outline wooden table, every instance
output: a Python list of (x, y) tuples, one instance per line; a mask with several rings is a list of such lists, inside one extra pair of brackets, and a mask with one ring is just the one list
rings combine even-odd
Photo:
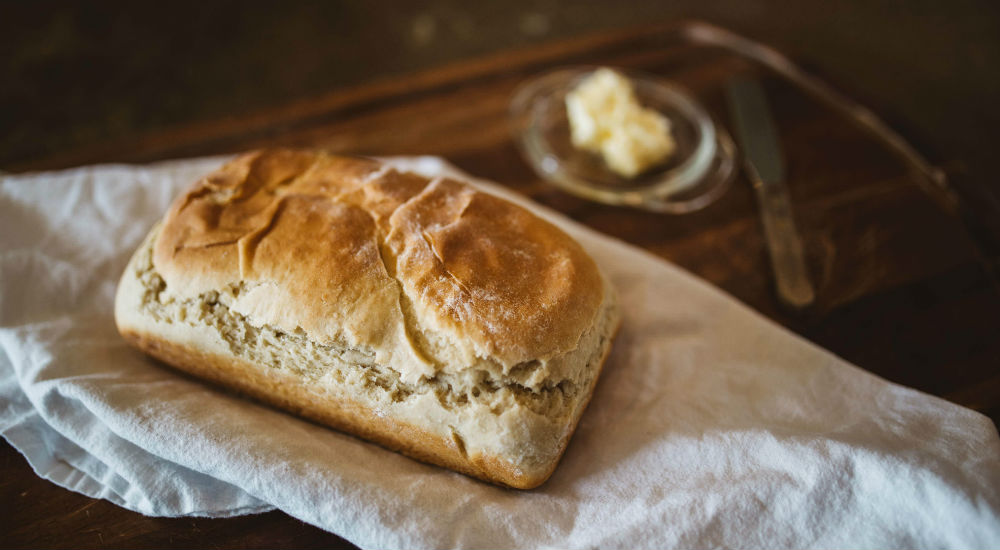
[[(776, 299), (752, 192), (742, 175), (717, 203), (694, 214), (671, 216), (593, 204), (561, 193), (540, 180), (522, 159), (509, 134), (507, 106), (517, 85), (547, 68), (580, 63), (623, 66), (671, 77), (700, 97), (724, 127), (729, 119), (720, 91), (727, 78), (739, 72), (762, 72), (754, 64), (685, 41), (681, 25), (667, 25), (598, 34), (478, 59), (345, 90), (238, 119), (189, 125), (110, 143), (100, 143), (6, 167), (18, 170), (61, 167), (107, 161), (145, 162), (160, 159), (231, 152), (267, 145), (311, 146), (349, 154), (374, 155), (439, 154), (470, 173), (505, 184), (596, 229), (646, 249), (697, 274), (791, 330), (878, 375), (1000, 418), (1000, 337), (1000, 291), (989, 269), (998, 259), (992, 213), (967, 199), (978, 192), (973, 182), (956, 180), (943, 190), (928, 187), (872, 137), (789, 84), (763, 71), (785, 148), (793, 203), (817, 290), (817, 304), (805, 313), (784, 311)], [(174, 546), (252, 547), (299, 546), (349, 547), (343, 540), (277, 512), (228, 520), (147, 518), (59, 488), (36, 477), (17, 452), (5, 443), (0, 451), (0, 492), (5, 509), (0, 525), (7, 538), (0, 545), (105, 547)], [(958, 158), (933, 158), (945, 170), (956, 165)]]

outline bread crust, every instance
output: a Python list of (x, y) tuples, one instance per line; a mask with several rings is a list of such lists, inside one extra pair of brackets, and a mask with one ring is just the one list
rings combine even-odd
[(557, 356), (575, 348), (583, 331), (591, 324), (602, 301), (604, 289), (597, 267), (580, 246), (562, 231), (520, 207), (451, 179), (430, 179), (383, 169), (375, 162), (304, 151), (266, 150), (246, 154), (196, 183), (169, 209), (154, 251), (154, 262), (173, 295), (187, 297), (237, 284), (247, 285), (231, 306), (257, 323), (278, 326), (289, 332), (301, 328), (314, 342), (343, 342), (372, 349), (382, 362), (392, 362), (406, 380), (413, 381), (450, 366), (461, 368), (479, 356), (495, 362), (499, 373), (506, 373), (521, 363)]
[[(275, 406), (424, 461), (504, 486), (526, 489), (542, 484), (552, 474), (593, 392), (618, 325), (613, 290), (579, 246), (560, 231), (515, 206), (452, 181), (431, 182), (421, 177), (387, 171), (372, 161), (301, 152), (273, 151), (251, 153), (198, 182), (175, 204), (134, 255), (120, 282), (115, 308), (118, 330), (132, 345), (178, 369), (228, 387)], [(513, 317), (527, 326), (512, 327), (502, 345), (504, 323), (486, 330), (476, 324), (501, 310), (452, 326), (440, 320), (455, 313), (437, 305), (456, 289), (470, 294), (491, 285), (516, 308), (549, 306), (568, 319), (557, 328), (543, 315)], [(351, 300), (362, 294), (354, 313), (342, 309), (323, 320), (322, 310), (338, 307), (336, 301), (294, 316), (304, 297), (292, 294), (297, 307), (277, 312), (272, 308), (238, 307), (248, 282), (276, 287), (279, 297), (303, 291), (316, 306), (317, 294), (302, 289), (332, 277)], [(491, 267), (480, 273), (473, 268), (493, 254), (530, 253), (554, 258), (543, 270), (547, 276), (565, 276), (566, 281), (535, 280), (544, 292), (525, 287), (524, 281)], [(392, 336), (393, 325), (433, 369), (406, 375), (413, 358), (377, 353), (385, 341), (345, 337), (344, 327), (362, 317), (362, 334), (380, 312), (391, 321), (368, 334)], [(267, 276), (255, 279), (246, 275), (257, 268), (245, 263), (247, 219), (255, 217), (277, 244), (292, 244), (291, 256), (269, 248), (251, 230), (252, 247), (271, 264)], [(278, 180), (279, 188), (323, 187), (323, 194), (302, 199), (306, 211), (266, 196)], [(333, 243), (302, 243), (312, 236), (280, 235), (283, 229), (313, 229), (332, 220), (340, 224)], [(503, 221), (515, 227), (510, 241), (484, 243), (475, 238), (476, 223), (495, 225), (485, 233), (499, 236)], [(331, 187), (355, 195), (328, 203)], [(275, 222), (278, 207), (297, 219)], [(244, 197), (236, 212), (228, 211), (233, 195)], [(498, 209), (500, 225), (482, 220)], [(461, 220), (470, 207), (487, 209)], [(568, 290), (594, 294), (586, 297), (565, 296)], [(336, 260), (355, 263), (337, 272)], [(272, 271), (283, 264), (292, 275)], [(468, 363), (469, 349), (480, 353)], [(220, 231), (235, 237), (219, 241)], [(387, 262), (383, 247), (392, 248)], [(447, 212), (457, 204), (462, 213)], [(342, 252), (357, 249), (349, 259)]]
[[(545, 482), (554, 471), (582, 414), (574, 414), (573, 424), (567, 427), (567, 435), (562, 440), (557, 457), (545, 471), (526, 472), (499, 458), (478, 453), (469, 455), (453, 438), (443, 437), (411, 424), (380, 415), (362, 403), (346, 399), (320, 398), (296, 378), (274, 371), (260, 370), (259, 366), (230, 356), (218, 355), (171, 342), (150, 334), (123, 328), (120, 333), (132, 345), (170, 366), (199, 378), (213, 382), (285, 411), (371, 442), (426, 463), (444, 467), (487, 482), (516, 489), (533, 489)], [(596, 376), (584, 399), (580, 403), (581, 412), (589, 403), (596, 385)], [(599, 363), (602, 368), (610, 349), (609, 345)]]

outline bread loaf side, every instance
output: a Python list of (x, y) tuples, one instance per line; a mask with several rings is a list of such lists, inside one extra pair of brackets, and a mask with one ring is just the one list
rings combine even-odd
[(176, 367), (236, 389), (267, 402), (414, 457), (496, 483), (522, 488), (536, 487), (552, 473), (592, 393), (618, 323), (613, 290), (584, 251), (564, 233), (521, 208), (456, 181), (398, 173), (372, 161), (302, 151), (274, 150), (248, 153), (196, 183), (180, 197), (135, 253), (121, 279), (115, 307), (119, 331), (139, 348)]

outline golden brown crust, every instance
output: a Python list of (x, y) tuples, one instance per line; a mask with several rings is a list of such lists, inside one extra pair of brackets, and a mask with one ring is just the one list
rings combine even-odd
[(591, 395), (618, 323), (614, 292), (581, 247), (558, 229), (521, 208), (454, 181), (393, 172), (372, 161), (280, 150), (246, 154), (200, 181), (174, 203), (160, 227), (154, 227), (125, 270), (116, 296), (115, 315), (120, 332), (139, 348), (183, 370), (236, 389), (261, 400), (431, 463), (509, 487), (531, 488), (545, 481), (554, 470)]
[[(384, 360), (407, 366), (400, 372), (409, 380), (431, 375), (441, 364), (470, 363), (474, 357), (494, 360), (506, 371), (521, 363), (556, 356), (574, 348), (595, 317), (603, 298), (603, 285), (596, 266), (579, 245), (554, 226), (519, 207), (455, 181), (434, 180), (382, 170), (377, 163), (310, 152), (275, 150), (246, 154), (195, 184), (169, 211), (155, 249), (154, 262), (173, 294), (185, 298), (215, 289), (245, 285), (249, 291), (233, 306), (255, 323), (273, 325), (292, 331), (300, 328), (318, 342), (342, 341), (384, 352)], [(435, 348), (454, 349), (459, 355), (436, 356)]]
[(519, 207), (455, 181), (438, 179), (397, 210), (390, 219), (391, 230), (387, 239), (396, 256), (396, 276), (410, 295), (421, 295), (425, 314), (450, 332), (479, 344), (476, 355), (493, 357), (502, 363), (510, 365), (546, 357), (572, 349), (592, 322), (602, 300), (602, 282), (595, 265), (581, 247), (557, 228)]

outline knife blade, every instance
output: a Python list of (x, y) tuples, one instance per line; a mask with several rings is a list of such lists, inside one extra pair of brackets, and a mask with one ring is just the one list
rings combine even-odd
[(783, 303), (797, 309), (813, 304), (815, 293), (806, 269), (802, 244), (795, 225), (785, 179), (785, 164), (772, 116), (762, 87), (757, 79), (739, 78), (731, 81), (727, 87), (727, 94), (738, 140), (743, 152), (745, 168), (755, 190), (766, 241), (776, 282), (777, 293)]

